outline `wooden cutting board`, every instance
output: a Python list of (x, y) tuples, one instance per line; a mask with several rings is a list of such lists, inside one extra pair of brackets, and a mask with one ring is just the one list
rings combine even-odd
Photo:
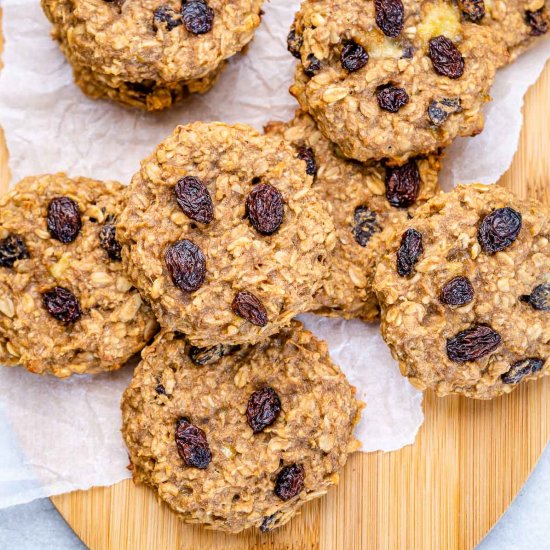
[[(392, 453), (354, 454), (344, 469), (339, 486), (331, 490), (327, 497), (306, 505), (301, 514), (280, 530), (266, 535), (246, 533), (239, 536), (229, 536), (182, 524), (165, 506), (157, 503), (151, 491), (126, 480), (110, 488), (95, 488), (52, 498), (53, 503), (83, 541), (93, 550), (144, 550), (299, 549), (346, 550), (350, 549), (461, 550), (473, 548), (496, 522), (518, 492), (535, 465), (550, 437), (550, 381), (549, 377), (519, 389), (510, 395), (490, 402), (479, 402), (456, 397), (438, 399), (429, 392), (424, 401), (425, 421), (414, 445)], [(527, 95), (524, 126), (518, 151), (512, 165), (501, 183), (521, 195), (530, 195), (550, 204), (550, 67), (547, 67), (539, 81)], [(1, 190), (7, 189), (6, 151), (0, 153)], [(480, 155), (492, 154), (485, 149)]]

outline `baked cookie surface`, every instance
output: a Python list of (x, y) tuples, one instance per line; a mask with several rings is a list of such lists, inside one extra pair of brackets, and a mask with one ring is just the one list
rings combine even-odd
[(445, 0), (424, 1), (378, 0), (366, 3), (360, 0), (306, 0), (297, 15), (289, 37), (289, 49), (299, 60), (291, 92), (298, 100), (302, 108), (310, 113), (325, 136), (339, 145), (346, 156), (362, 161), (368, 161), (386, 158), (399, 165), (411, 157), (432, 152), (448, 145), (457, 137), (478, 134), (483, 128), (482, 106), (489, 98), (489, 90), (497, 68), (506, 62), (508, 54), (503, 44), (489, 28), (464, 21), (457, 6)]
[[(149, 91), (152, 96), (149, 101), (141, 101), (136, 105), (152, 110), (163, 108), (178, 100), (178, 88), (186, 87), (188, 91), (205, 91), (204, 83), (201, 88), (195, 83), (204, 79), (211, 84), (223, 66), (225, 60), (241, 50), (252, 39), (255, 28), (259, 25), (262, 0), (189, 0), (185, 1), (137, 0), (120, 1), (90, 0), (42, 0), (42, 6), (53, 27), (53, 35), (75, 70), (76, 81), (86, 93), (89, 89), (79, 76), (83, 68), (96, 75), (94, 79), (108, 81), (108, 88), (123, 88), (114, 98), (128, 104), (127, 86)], [(167, 91), (172, 92), (172, 100), (167, 102)], [(161, 102), (158, 96), (160, 89), (164, 90)], [(87, 74), (88, 83), (92, 77)]]
[(388, 253), (378, 266), (374, 286), (382, 307), (382, 333), (403, 373), (418, 389), (432, 388), (440, 395), (460, 393), (469, 397), (487, 399), (512, 391), (519, 382), (540, 377), (550, 370), (550, 208), (535, 201), (520, 200), (499, 186), (468, 185), (459, 187), (451, 193), (439, 195), (417, 210), (414, 217), (388, 238)]
[(278, 137), (261, 135), (249, 126), (218, 123), (195, 123), (179, 127), (146, 159), (130, 185), (127, 205), (117, 226), (120, 241), (128, 245), (123, 252), (130, 279), (150, 300), (161, 325), (168, 329), (183, 332), (194, 345), (205, 346), (221, 343), (241, 344), (257, 342), (289, 324), (292, 317), (311, 308), (313, 296), (328, 273), (327, 255), (335, 243), (334, 229), (326, 205), (312, 189), (312, 177), (306, 173), (306, 162), (297, 158), (294, 149)]
[(276, 133), (294, 145), (299, 158), (309, 159), (310, 171), (314, 177), (314, 187), (329, 206), (336, 231), (336, 245), (328, 257), (329, 273), (315, 297), (315, 311), (324, 315), (348, 318), (358, 317), (366, 321), (372, 321), (379, 316), (378, 304), (372, 285), (376, 264), (384, 254), (384, 241), (380, 235), (385, 227), (407, 219), (417, 206), (423, 203), (439, 191), (438, 176), (440, 165), (438, 156), (413, 159), (400, 168), (385, 167), (382, 163), (366, 165), (347, 159), (340, 154), (337, 147), (325, 138), (307, 113), (298, 110), (294, 119), (288, 123), (270, 123), (266, 128), (267, 133)]
[(352, 433), (363, 405), (355, 397), (355, 390), (329, 358), (327, 346), (294, 321), (291, 326), (259, 344), (220, 352), (221, 345), (209, 352), (210, 361), (172, 333), (165, 334), (146, 350), (122, 401), (123, 433), (129, 452), (134, 480), (152, 486), (163, 500), (187, 522), (204, 524), (212, 528), (235, 533), (250, 527), (268, 531), (287, 522), (302, 504), (325, 493), (330, 486), (338, 481), (338, 472), (345, 464), (348, 454), (358, 449), (360, 445)]
[(64, 173), (25, 178), (0, 200), (0, 357), (0, 363), (7, 365), (21, 364), (32, 372), (64, 377), (74, 373), (95, 373), (117, 369), (136, 352), (140, 351), (154, 334), (157, 326), (151, 309), (144, 303), (123, 272), (119, 245), (113, 223), (122, 208), (124, 186), (115, 182), (103, 182), (82, 178), (69, 179)]

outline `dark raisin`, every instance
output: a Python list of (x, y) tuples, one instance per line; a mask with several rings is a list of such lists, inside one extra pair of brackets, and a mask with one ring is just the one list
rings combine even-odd
[(211, 31), (213, 27), (214, 12), (204, 0), (188, 0), (182, 4), (182, 8), (181, 10), (184, 26), (191, 34), (199, 35), (207, 33)]
[(162, 384), (158, 384), (155, 389), (156, 393), (160, 395), (165, 395), (166, 393), (165, 388)]
[(169, 273), (174, 284), (183, 291), (190, 292), (195, 291), (201, 287), (205, 279), (206, 271), (206, 260), (204, 255), (200, 248), (190, 240), (184, 239), (174, 243), (167, 248), (165, 254), (165, 262)]
[(456, 113), (462, 111), (460, 98), (444, 98), (440, 100), (432, 100), (428, 107), (428, 116), (430, 120), (435, 126), (439, 126), (445, 122), (450, 114)]
[(63, 287), (57, 286), (42, 294), (42, 302), (49, 314), (62, 323), (74, 323), (80, 318), (82, 313), (79, 302), (75, 295), (69, 290)]
[(550, 283), (544, 283), (535, 287), (529, 295), (523, 295), (519, 297), (520, 301), (525, 302), (531, 305), (535, 310), (544, 311), (550, 311)]
[(464, 71), (464, 60), (460, 52), (451, 40), (441, 35), (430, 40), (429, 45), (428, 54), (435, 70), (439, 74), (454, 79), (461, 77)]
[(483, 325), (477, 325), (460, 332), (455, 336), (447, 340), (446, 348), (449, 359), (459, 363), (476, 360), (489, 354), (495, 350), (501, 344), (501, 336), (490, 327)]
[(301, 55), (300, 50), (302, 46), (303, 42), (303, 37), (296, 33), (295, 29), (291, 29), (287, 37), (287, 48), (290, 53), (296, 58), (301, 60)]
[(262, 533), (265, 533), (270, 531), (274, 528), (274, 524), (277, 518), (277, 513), (272, 514), (272, 515), (264, 517), (262, 523), (259, 528)]
[(487, 254), (492, 254), (505, 249), (511, 245), (517, 238), (522, 227), (522, 217), (520, 213), (509, 207), (495, 209), (483, 219), (478, 230), (478, 240), (481, 247)]
[(315, 57), (311, 52), (307, 57), (307, 65), (303, 67), (305, 72), (307, 76), (312, 77), (321, 69), (321, 64), (320, 60)]
[(275, 494), (282, 500), (286, 501), (294, 497), (302, 491), (304, 487), (304, 478), (305, 474), (303, 466), (298, 464), (292, 464), (282, 468), (277, 477), (275, 488)]
[(352, 230), (353, 235), (355, 240), (360, 246), (365, 247), (374, 233), (380, 229), (377, 223), (377, 218), (376, 213), (372, 211), (366, 206), (359, 206), (355, 208), (354, 217), (354, 224)]
[(386, 197), (391, 206), (399, 208), (406, 208), (413, 205), (417, 199), (421, 183), (421, 177), (416, 160), (412, 159), (405, 164), (397, 167), (386, 167), (386, 175), (385, 179)]
[(469, 279), (463, 276), (457, 276), (447, 282), (443, 287), (440, 294), (439, 299), (443, 304), (457, 306), (462, 306), (472, 301), (474, 296), (474, 289)]
[(116, 239), (116, 228), (113, 224), (109, 223), (105, 223), (101, 230), (99, 234), (99, 238), (100, 246), (106, 251), (109, 258), (114, 261), (121, 261), (121, 256), (122, 246)]
[(225, 356), (241, 348), (239, 346), (222, 344), (218, 344), (213, 346), (204, 348), (193, 346), (190, 347), (189, 352), (189, 357), (194, 364), (200, 366), (209, 365), (215, 363)]
[(548, 21), (545, 13), (544, 12), (544, 7), (538, 10), (533, 12), (528, 10), (525, 13), (525, 19), (526, 23), (531, 29), (529, 34), (532, 36), (540, 36), (545, 34), (548, 30)]
[(527, 358), (513, 364), (507, 372), (501, 375), (502, 382), (506, 384), (517, 384), (525, 377), (529, 375), (534, 374), (542, 370), (544, 362), (541, 358)]
[(267, 311), (259, 299), (251, 293), (246, 291), (239, 291), (236, 295), (232, 303), (232, 309), (235, 314), (253, 324), (253, 325), (263, 327), (267, 325), (268, 321)]
[(276, 392), (270, 387), (265, 387), (251, 394), (247, 406), (246, 414), (248, 423), (254, 433), (262, 432), (265, 428), (273, 424), (279, 415), (281, 410), (281, 402)]
[(367, 64), (369, 57), (365, 49), (360, 45), (355, 42), (351, 41), (346, 43), (343, 47), (340, 58), (342, 67), (349, 72), (354, 72), (362, 68)]
[(214, 214), (214, 208), (210, 193), (206, 187), (199, 178), (192, 176), (187, 176), (178, 180), (175, 187), (176, 200), (181, 209), (190, 219), (206, 224), (212, 221)]
[(404, 7), (401, 0), (375, 0), (375, 21), (378, 26), (386, 36), (395, 38), (401, 33), (404, 23)]
[(11, 234), (5, 238), (0, 240), (0, 267), (12, 267), (16, 261), (29, 258), (29, 252), (23, 239), (19, 235)]
[(207, 468), (211, 461), (212, 457), (210, 449), (207, 441), (205, 432), (201, 429), (191, 424), (189, 420), (184, 417), (177, 422), (175, 436), (176, 443), (179, 455), (184, 461), (187, 466), (195, 467), (201, 469)]
[(459, 7), (467, 19), (473, 22), (478, 22), (482, 20), (485, 15), (485, 5), (484, 0), (458, 0)]
[(57, 197), (51, 200), (48, 206), (47, 219), (47, 227), (52, 237), (63, 243), (69, 243), (75, 240), (81, 228), (81, 216), (79, 206), (75, 201), (68, 197)]
[(257, 231), (263, 235), (270, 235), (278, 230), (283, 220), (284, 209), (283, 208), (283, 197), (279, 190), (269, 184), (258, 184), (249, 192), (246, 202), (246, 214), (251, 224)]
[(153, 20), (155, 29), (158, 29), (164, 23), (168, 32), (172, 30), (183, 23), (181, 17), (182, 16), (169, 6), (164, 5), (155, 9), (153, 13)]
[(405, 59), (409, 59), (413, 58), (415, 50), (414, 46), (411, 44), (407, 44), (403, 46), (403, 49), (401, 57), (401, 58)]
[(397, 252), (397, 260), (396, 265), (398, 274), (401, 276), (408, 276), (412, 273), (414, 265), (417, 263), (420, 256), (423, 252), (423, 241), (422, 234), (413, 228), (406, 230), (402, 237), (400, 246)]
[(378, 89), (376, 95), (378, 103), (381, 109), (394, 113), (398, 112), (400, 108), (401, 108), (409, 102), (409, 97), (405, 90), (399, 87), (388, 85), (389, 86), (384, 86)]
[(308, 175), (315, 176), (317, 172), (317, 167), (315, 155), (314, 151), (309, 147), (303, 146), (299, 148), (297, 157), (302, 160), (304, 160), (306, 164), (306, 172)]

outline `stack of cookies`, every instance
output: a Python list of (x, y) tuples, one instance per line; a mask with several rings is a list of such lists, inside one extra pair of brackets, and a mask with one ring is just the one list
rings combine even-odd
[[(135, 480), (150, 485), (184, 520), (235, 533), (252, 526), (266, 532), (287, 522), (304, 502), (324, 494), (358, 444), (352, 433), (363, 406), (345, 376), (329, 357), (327, 347), (293, 319), (302, 312), (381, 322), (382, 333), (403, 373), (418, 388), (488, 399), (511, 391), (521, 382), (550, 373), (550, 208), (532, 200), (521, 200), (501, 188), (470, 184), (443, 195), (437, 181), (444, 147), (458, 136), (475, 135), (483, 126), (481, 110), (496, 70), (547, 30), (544, 5), (505, 3), (380, 0), (373, 1), (305, 0), (288, 37), (289, 49), (299, 60), (292, 92), (301, 104), (292, 121), (268, 123), (262, 135), (248, 126), (200, 122), (176, 128), (143, 162), (128, 187), (57, 174), (24, 179), (0, 202), (0, 358), (5, 365), (21, 364), (33, 372), (64, 376), (113, 370), (142, 349), (142, 360), (122, 401), (123, 429)], [(142, 27), (153, 24), (143, 2), (107, 3), (101, 0), (43, 1), (81, 86), (86, 81), (103, 96), (152, 109), (168, 106), (202, 77), (206, 80), (251, 37), (260, 3), (220, 3), (189, 0), (181, 6), (154, 6), (155, 33), (145, 39)], [(209, 32), (230, 33), (232, 38), (213, 35), (223, 49), (207, 48), (198, 40)], [(189, 20), (207, 27), (214, 13), (214, 27), (190, 38)], [(129, 92), (135, 83), (153, 83), (143, 97)], [(189, 66), (208, 66), (206, 73), (189, 75)]]

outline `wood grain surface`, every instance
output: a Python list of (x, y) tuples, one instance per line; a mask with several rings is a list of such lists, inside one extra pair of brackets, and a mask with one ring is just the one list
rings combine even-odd
[[(300, 515), (280, 530), (266, 535), (248, 533), (238, 536), (229, 536), (182, 524), (164, 505), (157, 503), (151, 491), (126, 481), (109, 488), (95, 488), (53, 498), (54, 504), (84, 542), (93, 550), (144, 550), (299, 549), (346, 550), (351, 549), (460, 550), (473, 548), (496, 522), (522, 486), (535, 465), (550, 436), (550, 381), (548, 377), (491, 402), (478, 402), (457, 397), (437, 398), (431, 393), (426, 394), (424, 405), (426, 419), (414, 445), (392, 453), (357, 453), (351, 457), (341, 477), (340, 484), (324, 498), (306, 506)], [(550, 203), (550, 166), (550, 71), (548, 66), (537, 84), (528, 92), (525, 109), (525, 122), (517, 155), (501, 183), (523, 196), (529, 195)], [(5, 148), (0, 148), (0, 174), (3, 190), (8, 178)], [(493, 154), (485, 149), (480, 155)]]

